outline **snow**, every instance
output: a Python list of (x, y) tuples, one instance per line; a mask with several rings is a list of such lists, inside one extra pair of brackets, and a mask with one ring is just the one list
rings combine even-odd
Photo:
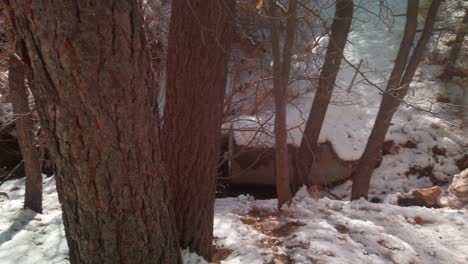
[[(419, 207), (401, 207), (389, 204), (375, 204), (362, 200), (352, 202), (333, 200), (327, 198), (315, 199), (303, 187), (298, 193), (291, 204), (283, 208), (284, 212), (281, 216), (276, 211), (276, 200), (255, 200), (249, 196), (242, 195), (236, 198), (217, 199), (215, 207), (214, 230), (216, 252), (227, 251), (220, 263), (224, 264), (245, 263), (288, 263), (283, 261), (289, 260), (293, 263), (446, 263), (468, 263), (468, 210), (434, 209)], [(67, 246), (64, 234), (60, 207), (55, 189), (55, 181), (53, 177), (44, 179), (44, 214), (39, 215), (29, 210), (23, 210), (24, 179), (9, 181), (0, 187), (0, 192), (7, 192), (10, 198), (0, 197), (0, 214), (3, 218), (0, 224), (0, 264), (26, 263), (68, 263), (67, 254)], [(183, 263), (192, 264), (203, 264), (209, 263), (194, 253), (182, 250)]]
[[(452, 176), (460, 172), (455, 162), (468, 152), (468, 131), (464, 130), (462, 120), (455, 117), (449, 106), (436, 102), (437, 96), (445, 90), (457, 90), (452, 86), (448, 87), (436, 79), (444, 67), (440, 65), (430, 65), (421, 63), (406, 99), (411, 106), (402, 104), (392, 120), (393, 124), (386, 136), (386, 140), (393, 140), (399, 148), (396, 154), (384, 156), (381, 164), (373, 173), (370, 189), (369, 197), (381, 200), (390, 199), (387, 195), (433, 186), (434, 180), (449, 182)], [(365, 147), (381, 101), (381, 92), (358, 75), (350, 92), (346, 91), (355, 71), (347, 62), (357, 66), (361, 58), (363, 62), (361, 69), (367, 79), (383, 91), (394, 63), (403, 32), (405, 16), (393, 16), (393, 14), (404, 14), (406, 10), (406, 1), (392, 0), (386, 2), (392, 10), (383, 14), (382, 19), (368, 12), (378, 13), (380, 1), (360, 1), (356, 4), (366, 8), (356, 8), (348, 43), (344, 54), (347, 61), (343, 61), (332, 97), (333, 104), (329, 106), (319, 139), (320, 142), (330, 142), (338, 156), (344, 160), (359, 160)], [(225, 126), (233, 126), (236, 143), (240, 145), (255, 145), (274, 146), (274, 120), (273, 111), (269, 110), (253, 115), (244, 114)], [(287, 107), (287, 124), (289, 128), (289, 143), (298, 146), (300, 143), (315, 91), (308, 92), (293, 100)], [(343, 199), (349, 199), (351, 191), (351, 182), (349, 181), (331, 190), (334, 194)], [(411, 168), (432, 168), (431, 174), (419, 175), (408, 174)], [(296, 82), (291, 89), (307, 91), (307, 82)], [(435, 155), (432, 150), (435, 147), (446, 150), (446, 155)], [(325, 5), (325, 13), (332, 14), (334, 5)], [(416, 144), (415, 148), (403, 147), (408, 141)], [(328, 39), (324, 38), (320, 42), (322, 46), (326, 45)], [(296, 67), (302, 67), (299, 63)], [(443, 48), (443, 44), (438, 45)]]
[[(293, 263), (466, 263), (468, 259), (468, 212), (464, 211), (410, 207), (402, 207), (386, 204), (373, 204), (363, 200), (351, 202), (336, 201), (327, 198), (317, 199), (311, 197), (304, 188), (297, 195), (291, 205), (285, 208), (285, 213), (281, 216), (275, 215), (276, 200), (256, 201), (244, 196), (236, 198), (218, 200), (216, 206), (215, 228), (216, 246), (220, 248), (230, 248), (233, 252), (221, 263), (267, 263), (275, 259), (289, 258)], [(268, 247), (261, 247), (267, 243)]]
[[(327, 111), (325, 120), (319, 138), (319, 142), (329, 141), (340, 158), (344, 160), (358, 160), (363, 153), (381, 101), (381, 90), (385, 90), (387, 80), (392, 69), (403, 33), (405, 17), (401, 16), (394, 17), (393, 14), (401, 14), (406, 12), (406, 1), (394, 0), (386, 2), (391, 10), (380, 18), (374, 14), (379, 14), (381, 1), (359, 1), (355, 12), (351, 30), (344, 53), (346, 61), (343, 60), (332, 97), (332, 102)], [(441, 73), (442, 66), (426, 65), (422, 64), (422, 68), (416, 74), (423, 77), (412, 83), (409, 94), (406, 99), (413, 107), (407, 107), (403, 104), (394, 116), (394, 123), (405, 125), (405, 130), (393, 129), (393, 133), (387, 134), (387, 139), (400, 138), (405, 138), (409, 136), (417, 136), (419, 132), (429, 129), (431, 125), (442, 126), (439, 133), (446, 133), (445, 137), (452, 137), (451, 133), (446, 132), (451, 128), (443, 125), (448, 121), (456, 124), (461, 120), (451, 120), (450, 116), (439, 113), (442, 106), (434, 100), (445, 85), (435, 80), (437, 75)], [(274, 118), (271, 109), (254, 115), (244, 114), (224, 126), (233, 127), (236, 143), (240, 145), (256, 145), (273, 146)], [(289, 129), (289, 143), (297, 146), (301, 143), (302, 136), (314, 96), (315, 90), (306, 93), (295, 99), (287, 106), (287, 125)], [(356, 70), (348, 64), (356, 66), (363, 60), (362, 71), (371, 84), (358, 74), (350, 93), (347, 89)], [(306, 82), (296, 82), (289, 89), (294, 90), (308, 91), (310, 84)], [(323, 14), (333, 14), (333, 5), (321, 3), (329, 9), (323, 10)], [(308, 69), (316, 69), (308, 73), (312, 76), (318, 74), (317, 66), (309, 65)], [(451, 141), (458, 141), (457, 144), (468, 144), (466, 140), (459, 138)], [(433, 111), (438, 117), (416, 109), (416, 108)], [(327, 45), (326, 37), (318, 41), (323, 45)], [(297, 62), (296, 68), (304, 66)], [(259, 127), (263, 133), (258, 133)], [(462, 151), (457, 148), (456, 152)]]
[[(435, 178), (443, 182), (449, 183), (452, 177), (460, 171), (455, 162), (468, 152), (462, 147), (448, 136), (446, 131), (440, 128), (432, 128), (429, 121), (425, 118), (419, 117), (419, 119), (411, 120), (411, 123), (398, 122), (392, 127), (387, 135), (387, 140), (394, 140), (399, 147), (399, 151), (394, 155), (385, 155), (379, 167), (374, 170), (371, 180), (369, 198), (371, 199), (375, 197), (384, 200), (388, 194), (400, 192), (404, 193), (414, 189), (430, 187), (434, 185), (430, 178), (429, 174), (420, 175), (408, 174), (411, 167), (418, 168), (432, 167), (432, 173)], [(334, 188), (332, 192), (336, 195), (343, 199), (349, 199), (351, 191), (351, 180)], [(446, 149), (447, 155), (437, 155), (433, 153), (433, 146)], [(416, 148), (408, 148), (403, 146), (408, 140), (418, 145)]]
[(187, 249), (183, 249), (185, 250), (181, 250), (181, 254), (183, 262), (183, 263), (188, 264), (208, 264), (208, 262), (202, 257), (193, 252), (191, 252)]
[(30, 210), (23, 210), (24, 196), (24, 179), (9, 181), (5, 182), (0, 188), (0, 192), (5, 192), (10, 198), (6, 198), (4, 195), (0, 195), (0, 214), (3, 218), (0, 222), (0, 264), (7, 264), (30, 263), (68, 263), (68, 249), (65, 237), (61, 210), (56, 191), (54, 178), (44, 178), (43, 208), (44, 214), (38, 214)]

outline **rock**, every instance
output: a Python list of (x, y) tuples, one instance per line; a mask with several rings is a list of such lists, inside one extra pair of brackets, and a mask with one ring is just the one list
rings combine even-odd
[(439, 206), (443, 208), (460, 209), (464, 206), (463, 205), (456, 196), (450, 193), (445, 193), (445, 194), (441, 196), (438, 202)]
[(436, 100), (438, 101), (436, 102), (446, 103), (450, 103), (451, 101), (451, 99), (450, 98), (445, 96), (440, 95), (438, 96), (437, 96)]
[(460, 174), (455, 175), (453, 179), (451, 184), (448, 189), (450, 193), (454, 194), (458, 199), (460, 202), (464, 203), (468, 203), (468, 169), (463, 170)]
[(417, 148), (417, 143), (414, 142), (410, 140), (409, 140), (404, 144), (401, 146), (405, 148), (413, 149)]
[(394, 140), (388, 140), (384, 142), (382, 146), (382, 151), (383, 155), (394, 155), (398, 154), (399, 150), (399, 146), (396, 145)]
[[(230, 174), (230, 180), (233, 185), (252, 185), (275, 186), (274, 169), (274, 148), (266, 147), (242, 146), (234, 144), (233, 151), (233, 158), (231, 161), (231, 166), (228, 170)], [(344, 182), (351, 177), (351, 173), (357, 161), (349, 161), (343, 160), (338, 156), (330, 142), (325, 142), (320, 144), (315, 154), (318, 159), (312, 165), (311, 169), (314, 173), (308, 179), (310, 185), (321, 185), (328, 186)], [(298, 149), (296, 146), (288, 145), (290, 176), (293, 180), (295, 176), (294, 165), (296, 161)]]
[(468, 155), (465, 154), (465, 155), (456, 161), (456, 164), (459, 169), (463, 171), (463, 170), (468, 169)]
[(398, 204), (402, 206), (417, 206), (434, 207), (438, 207), (438, 199), (442, 192), (441, 187), (437, 186), (432, 186), (434, 187), (414, 190), (409, 194), (398, 197)]
[(419, 216), (416, 216), (414, 219), (415, 223), (419, 225), (421, 225), (422, 224), (424, 220)]
[(434, 186), (434, 187), (424, 189), (420, 189), (413, 191), (414, 199), (415, 197), (416, 201), (420, 201), (422, 202), (424, 206), (431, 207), (435, 206), (437, 204), (438, 196), (442, 193), (442, 189), (438, 186)]

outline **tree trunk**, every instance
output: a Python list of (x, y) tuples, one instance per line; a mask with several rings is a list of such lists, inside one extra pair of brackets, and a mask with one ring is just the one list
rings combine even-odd
[(352, 176), (353, 183), (352, 186), (352, 191), (351, 200), (358, 199), (362, 197), (367, 198), (371, 176), (373, 171), (381, 159), (382, 155), (382, 145), (394, 114), (398, 108), (399, 100), (396, 96), (388, 92), (385, 92), (371, 133), (362, 156)]
[(353, 181), (352, 192), (352, 199), (357, 199), (361, 197), (367, 198), (371, 174), (381, 158), (381, 154), (382, 145), (393, 115), (397, 109), (399, 102), (395, 94), (406, 66), (416, 32), (417, 26), (418, 0), (408, 0), (405, 29), (396, 60), (388, 82), (386, 91), (383, 95), (382, 102), (378, 112), (374, 126), (369, 137), (368, 142), (358, 165), (352, 177)]
[(432, 34), (440, 4), (441, 4), (442, 0), (432, 0), (431, 4), (427, 13), (423, 30), (414, 50), (410, 60), (405, 70), (399, 85), (400, 89), (397, 90), (397, 94), (400, 99), (403, 99), (406, 95), (410, 84), (414, 76), (418, 66), (423, 57), (424, 52)]
[(34, 137), (33, 133), (34, 125), (30, 113), (27, 90), (24, 82), (25, 80), (25, 73), (23, 65), (16, 56), (10, 54), (9, 61), (9, 69), (8, 82), (12, 101), (13, 111), (16, 117), (15, 122), (18, 141), (23, 159), (26, 178), (25, 200), (24, 207), (39, 213), (42, 213), (42, 177), (40, 161), (37, 151), (34, 145)]
[(178, 263), (180, 259), (173, 221), (173, 212), (169, 202), (170, 195), (167, 176), (163, 167), (159, 148), (157, 95), (147, 45), (142, 27), (142, 18), (136, 1), (126, 0), (79, 1), (75, 0), (37, 1), (7, 0), (15, 34), (25, 41), (23, 58), (31, 70), (32, 91), (43, 128), (46, 132), (50, 150), (57, 167), (57, 189), (63, 213), (63, 218), (71, 263)]
[(464, 39), (468, 31), (468, 9), (465, 9), (465, 14), (459, 29), (458, 29), (455, 40), (452, 47), (448, 57), (446, 66), (443, 73), (441, 77), (441, 79), (445, 80), (449, 80), (452, 78), (452, 74), (454, 70), (456, 63), (463, 45)]
[(433, 0), (427, 14), (426, 21), (420, 38), (407, 65), (408, 57), (411, 47), (413, 43), (417, 25), (417, 20), (418, 0), (409, 0), (408, 4), (407, 19), (404, 34), (394, 68), (392, 72), (377, 115), (375, 123), (368, 140), (366, 147), (357, 167), (354, 172), (352, 177), (353, 181), (351, 199), (367, 198), (372, 173), (381, 158), (382, 145), (385, 139), (385, 136), (390, 126), (392, 118), (398, 107), (406, 95), (411, 81), (419, 64), (426, 46), (432, 33), (437, 13), (441, 0)]
[(173, 0), (167, 59), (167, 86), (162, 135), (163, 155), (170, 177), (171, 188), (175, 192), (174, 205), (176, 216), (176, 224), (179, 230), (179, 241), (183, 248), (188, 248), (209, 260), (212, 253), (213, 225), (216, 179), (221, 137), (221, 129), (223, 110), (223, 101), (225, 92), (230, 46), (233, 33), (233, 0)]
[(272, 0), (269, 4), (269, 15), (271, 18), (270, 27), (271, 25), (271, 39), (273, 62), (273, 87), (275, 106), (275, 173), (276, 189), (278, 200), (278, 209), (280, 210), (283, 204), (290, 200), (291, 196), (289, 168), (289, 155), (288, 155), (286, 115), (287, 98), (286, 96), (289, 83), (289, 79), (291, 66), (291, 58), (295, 37), (297, 21), (297, 0), (291, 0), (288, 7), (285, 37), (283, 51), (281, 55), (280, 47), (279, 24), (278, 8), (276, 3)]
[[(353, 0), (338, 0), (336, 3), (336, 10), (334, 19), (331, 28), (331, 32), (325, 60), (319, 78), (317, 90), (313, 102), (306, 125), (304, 133), (296, 159), (296, 176), (300, 185), (304, 184), (308, 185), (314, 182), (314, 177), (318, 177), (310, 170), (314, 161), (314, 154), (317, 150), (319, 137), (326, 113), (331, 97), (337, 76), (341, 63), (345, 46), (352, 21), (353, 13)], [(301, 186), (295, 186), (296, 190)]]

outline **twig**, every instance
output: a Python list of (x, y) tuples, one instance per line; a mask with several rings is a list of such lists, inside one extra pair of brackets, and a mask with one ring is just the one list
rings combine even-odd
[(362, 64), (363, 60), (364, 59), (360, 59), (359, 63), (355, 72), (352, 79), (350, 84), (347, 90), (348, 94), (351, 90), (352, 86), (353, 86), (358, 73)]

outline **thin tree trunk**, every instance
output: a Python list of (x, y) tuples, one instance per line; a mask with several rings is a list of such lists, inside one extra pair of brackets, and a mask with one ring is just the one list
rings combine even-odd
[(371, 176), (382, 156), (382, 145), (394, 114), (398, 108), (399, 103), (399, 99), (392, 94), (385, 91), (382, 101), (374, 126), (370, 135), (363, 154), (352, 176), (353, 183), (352, 186), (352, 192), (351, 199), (358, 199), (362, 197), (367, 198)]
[(136, 1), (124, 0), (80, 1), (76, 0), (34, 1), (7, 0), (15, 34), (25, 41), (21, 56), (31, 70), (32, 91), (41, 121), (42, 128), (46, 131), (49, 149), (57, 166), (56, 180), (71, 263), (178, 263), (180, 259), (172, 211), (168, 181), (161, 159), (159, 146), (157, 97), (147, 44), (142, 27), (142, 18)]
[(397, 59), (381, 103), (374, 126), (369, 137), (367, 145), (356, 169), (352, 176), (353, 182), (351, 199), (367, 198), (372, 173), (381, 157), (382, 146), (387, 132), (390, 126), (392, 118), (398, 107), (406, 95), (411, 81), (420, 62), (425, 48), (431, 36), (437, 13), (441, 0), (433, 0), (427, 14), (426, 21), (420, 38), (414, 50), (408, 65), (406, 66), (409, 52), (413, 43), (417, 25), (417, 17), (418, 1), (414, 0), (408, 0), (407, 20), (403, 39), (400, 48)]
[(279, 24), (278, 7), (274, 1), (269, 2), (269, 11), (271, 19), (271, 38), (273, 62), (273, 87), (275, 106), (275, 170), (276, 188), (278, 200), (278, 209), (281, 209), (282, 205), (291, 199), (289, 167), (289, 158), (287, 142), (286, 108), (287, 104), (287, 99), (286, 95), (288, 87), (291, 65), (291, 61), (292, 51), (295, 39), (295, 35), (297, 22), (297, 0), (291, 0), (288, 7), (285, 38), (282, 55), (280, 49)]
[(463, 45), (464, 39), (468, 31), (468, 7), (465, 11), (464, 17), (461, 23), (460, 27), (457, 32), (456, 37), (448, 57), (446, 66), (444, 70), (444, 72), (441, 77), (441, 79), (445, 80), (449, 80), (452, 78), (452, 74), (454, 70), (456, 63)]
[(26, 178), (25, 200), (24, 207), (39, 213), (42, 213), (42, 177), (40, 161), (36, 148), (34, 145), (34, 137), (33, 133), (34, 125), (30, 113), (27, 90), (25, 84), (25, 73), (23, 65), (15, 55), (10, 55), (9, 60), (9, 71), (8, 82), (12, 101), (13, 111), (16, 117), (15, 122), (18, 141), (23, 159)]
[[(314, 161), (314, 154), (317, 149), (319, 136), (326, 114), (341, 63), (345, 46), (352, 21), (353, 13), (353, 0), (338, 0), (336, 3), (336, 10), (334, 19), (331, 28), (331, 32), (325, 60), (320, 75), (317, 89), (306, 125), (304, 133), (296, 159), (296, 176), (300, 185), (304, 184), (308, 185), (314, 182), (314, 178), (318, 176), (310, 170)], [(296, 190), (300, 186), (295, 186)]]
[(278, 28), (279, 21), (276, 3), (272, 0), (269, 5), (271, 20), (271, 38), (273, 62), (272, 68), (273, 72), (273, 90), (275, 106), (275, 138), (275, 171), (276, 189), (278, 200), (278, 209), (281, 209), (282, 205), (288, 201), (291, 196), (289, 186), (284, 184), (289, 180), (288, 175), (288, 157), (287, 140), (286, 115), (285, 110), (286, 104), (283, 89), (283, 83), (281, 73), (281, 56), (279, 35)]
[(408, 0), (406, 18), (406, 22), (403, 36), (395, 63), (388, 82), (386, 91), (383, 95), (382, 102), (372, 131), (368, 139), (368, 142), (358, 165), (353, 175), (352, 199), (357, 199), (361, 197), (367, 197), (371, 175), (376, 165), (381, 158), (381, 150), (384, 139), (393, 115), (399, 104), (398, 100), (395, 96), (395, 92), (398, 88), (402, 76), (405, 69), (417, 29), (418, 0)]
[(430, 6), (426, 17), (424, 26), (423, 30), (414, 50), (410, 60), (406, 68), (402, 78), (399, 85), (400, 89), (397, 90), (397, 94), (400, 99), (402, 99), (406, 96), (409, 86), (422, 59), (426, 48), (429, 41), (432, 35), (438, 11), (442, 0), (433, 0)]
[(227, 70), (231, 40), (233, 33), (233, 0), (173, 0), (167, 59), (167, 84), (162, 137), (164, 158), (170, 177), (171, 188), (175, 192), (174, 205), (176, 216), (176, 224), (179, 230), (179, 239), (181, 246), (195, 252), (209, 260), (212, 254), (213, 222), (217, 170), (220, 147), (223, 105), (227, 76)]

